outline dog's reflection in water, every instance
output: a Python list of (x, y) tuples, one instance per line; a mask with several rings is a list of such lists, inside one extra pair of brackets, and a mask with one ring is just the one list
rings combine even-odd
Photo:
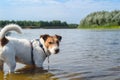
[(29, 74), (34, 73), (32, 74), (37, 73), (42, 73), (40, 74), (45, 73), (47, 73), (49, 71), (42, 68), (38, 68), (34, 66), (26, 66), (20, 69), (18, 69), (14, 72), (17, 73), (31, 73)]

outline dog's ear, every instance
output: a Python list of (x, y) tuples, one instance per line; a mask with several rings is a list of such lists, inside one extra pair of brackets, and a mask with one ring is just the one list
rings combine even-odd
[(48, 34), (43, 34), (45, 35), (41, 35), (40, 38), (44, 38), (43, 39), (45, 42), (49, 36)]
[(55, 35), (60, 42), (62, 38), (60, 35), (59, 35)]

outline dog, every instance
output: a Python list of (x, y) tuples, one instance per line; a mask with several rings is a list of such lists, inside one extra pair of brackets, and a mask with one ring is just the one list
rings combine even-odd
[(21, 34), (22, 32), (22, 30), (20, 26), (16, 24), (11, 24), (7, 25), (1, 30), (0, 35), (0, 70), (3, 70), (3, 66), (4, 62), (8, 65), (9, 69), (9, 72), (12, 73), (15, 71), (16, 63), (17, 62), (27, 65), (35, 66), (39, 68), (43, 67), (43, 63), (46, 58), (52, 54), (56, 54), (60, 51), (59, 46), (59, 44), (62, 38), (60, 35), (57, 35), (51, 36), (47, 34), (42, 35), (37, 39), (30, 41), (26, 39), (19, 39), (6, 36), (6, 33), (10, 31), (16, 31), (16, 32)]

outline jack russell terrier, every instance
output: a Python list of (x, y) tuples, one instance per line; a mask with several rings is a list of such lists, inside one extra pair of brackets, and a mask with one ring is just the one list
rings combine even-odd
[(1, 30), (0, 35), (0, 70), (3, 70), (3, 66), (4, 62), (8, 65), (10, 69), (9, 68), (9, 72), (14, 72), (16, 66), (16, 62), (22, 63), (22, 64), (35, 66), (39, 68), (43, 67), (43, 63), (46, 58), (47, 57), (51, 55), (52, 54), (57, 54), (59, 51), (59, 42), (61, 41), (62, 37), (58, 35), (52, 36), (51, 36), (47, 34), (41, 35), (40, 38), (32, 41), (30, 41), (26, 39), (20, 39), (8, 37), (5, 36), (7, 32), (11, 31), (15, 31), (19, 33), (22, 33), (22, 31), (21, 27), (15, 24), (11, 24), (7, 25)]

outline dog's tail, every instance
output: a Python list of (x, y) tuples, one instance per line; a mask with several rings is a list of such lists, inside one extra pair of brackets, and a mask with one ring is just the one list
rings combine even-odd
[(19, 33), (22, 33), (22, 30), (20, 26), (15, 24), (10, 24), (8, 25), (7, 25), (1, 30), (0, 35), (0, 39), (3, 39), (5, 36), (7, 32), (11, 31), (15, 31)]

